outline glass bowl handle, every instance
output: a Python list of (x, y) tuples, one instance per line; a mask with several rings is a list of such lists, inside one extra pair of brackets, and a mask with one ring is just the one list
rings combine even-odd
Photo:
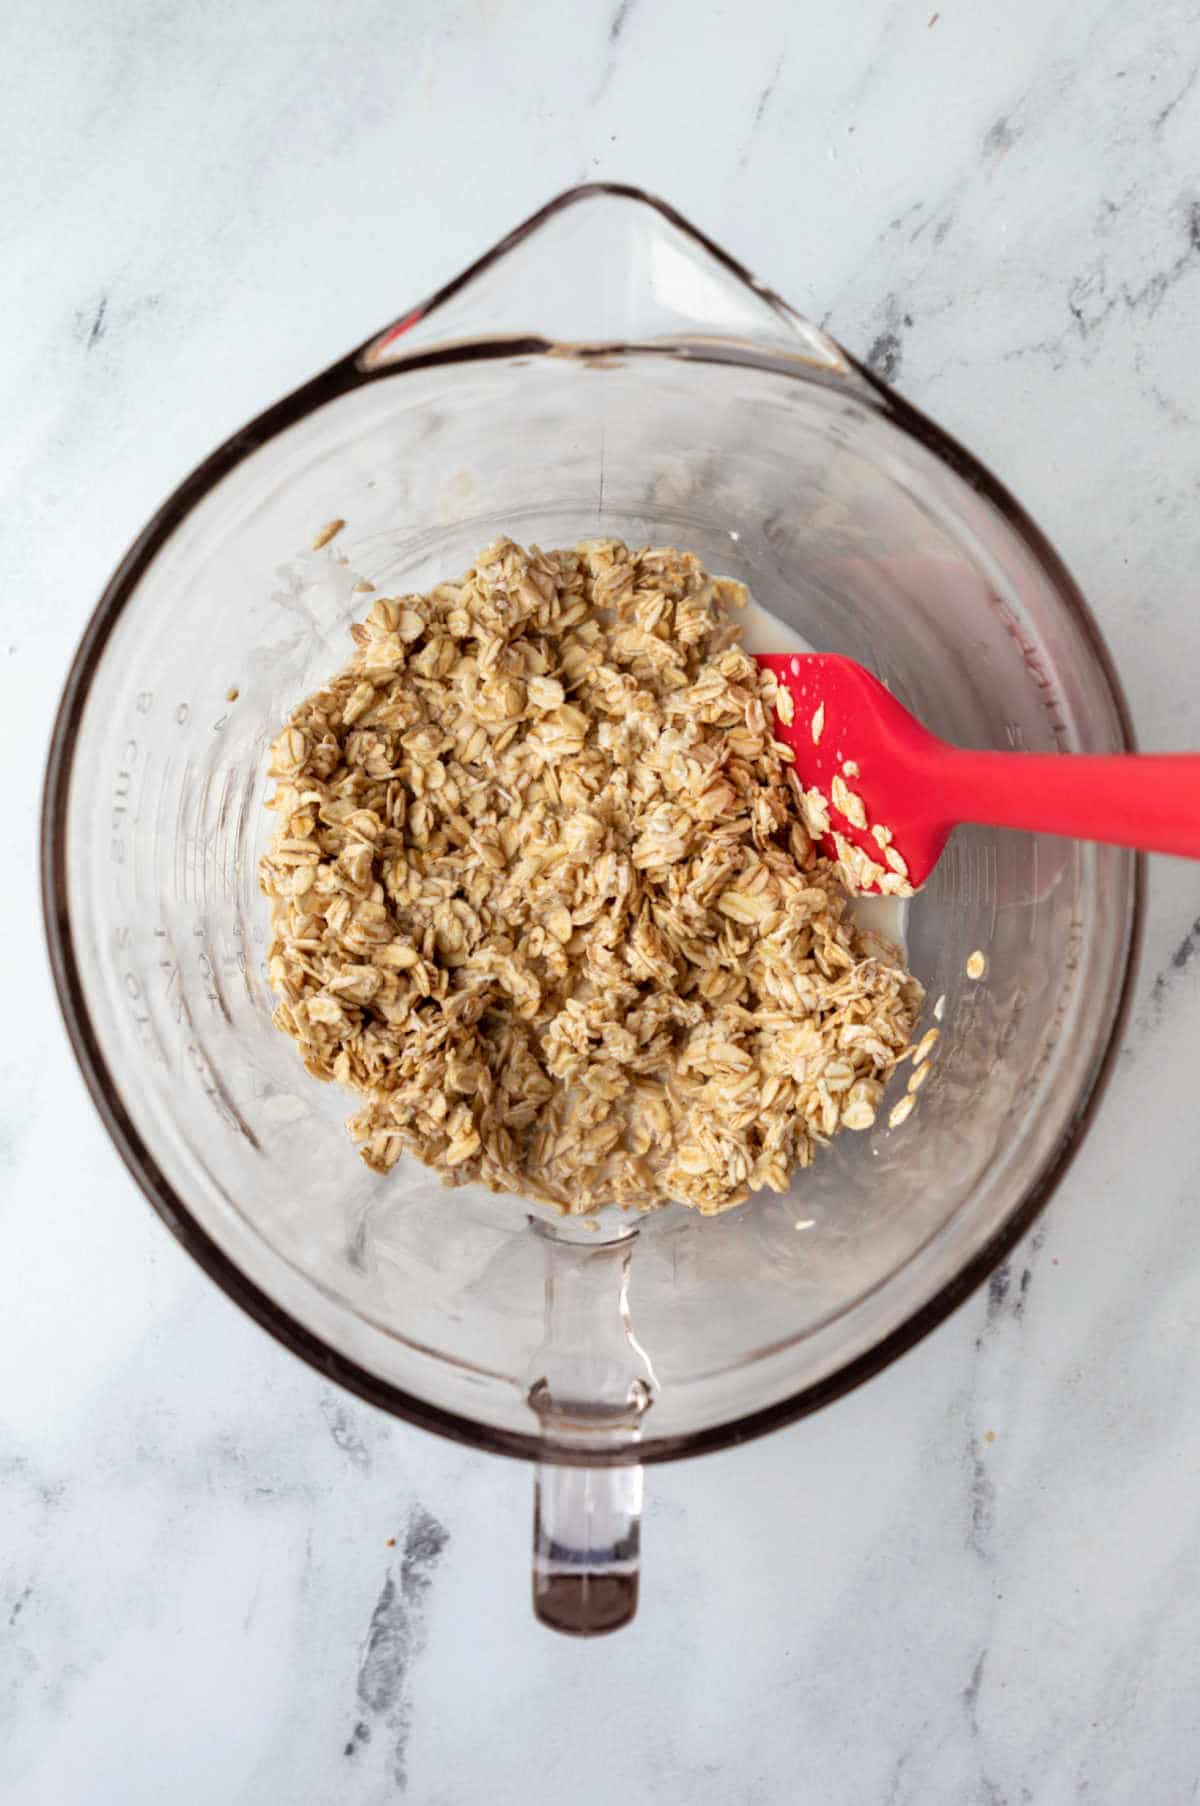
[(574, 1635), (595, 1635), (618, 1629), (634, 1617), (638, 1598), (643, 1471), (637, 1457), (641, 1420), (659, 1389), (648, 1357), (634, 1333), (629, 1306), (629, 1275), (639, 1230), (627, 1226), (605, 1241), (590, 1232), (595, 1224), (568, 1218), (560, 1224), (532, 1221), (532, 1231), (543, 1240), (545, 1281), (544, 1335), (529, 1371), (528, 1402), (538, 1418), (546, 1448), (535, 1482), (532, 1595), (535, 1615), (549, 1627)]
[(534, 1613), (546, 1626), (572, 1635), (593, 1636), (619, 1629), (634, 1617), (638, 1602), (643, 1468), (637, 1464), (614, 1467), (539, 1465), (535, 1482), (532, 1591)]

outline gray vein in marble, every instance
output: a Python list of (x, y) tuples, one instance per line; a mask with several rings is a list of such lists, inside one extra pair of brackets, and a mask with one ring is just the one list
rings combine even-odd
[[(983, 1325), (975, 1340), (975, 1364), (971, 1377), (966, 1414), (967, 1454), (968, 1549), (985, 1569), (994, 1570), (997, 1560), (996, 1506), (997, 1484), (987, 1451), (994, 1446), (992, 1430), (983, 1431), (979, 1418), (982, 1366), (1005, 1324), (1011, 1324), (1020, 1332), (1039, 1254), (1046, 1243), (1044, 1226), (1029, 1238), (1026, 1258), (1016, 1273), (1013, 1262), (1007, 1261), (990, 1276), (985, 1296)], [(984, 1806), (1008, 1806), (1009, 1796), (993, 1772), (984, 1750), (979, 1705), (997, 1613), (997, 1595), (992, 1595), (982, 1610), (982, 1637), (960, 1696), (971, 1759), (977, 1776), (970, 1798)], [(889, 1798), (899, 1799), (899, 1775), (897, 1771)]]
[(363, 1471), (370, 1469), (371, 1459), (369, 1449), (358, 1430), (348, 1405), (334, 1394), (322, 1398), (320, 1407), (328, 1425), (331, 1437), (336, 1446), (347, 1456), (354, 1466)]
[(986, 1564), (993, 1559), (992, 1537), (994, 1525), (995, 1486), (979, 1444), (978, 1432), (971, 1430), (970, 1434), (969, 1523), (968, 1544), (975, 1555)]
[[(895, 268), (897, 261), (897, 245), (912, 246), (930, 232), (927, 259), (902, 283), (905, 295), (921, 287), (953, 225), (959, 196), (967, 181), (962, 177), (934, 207), (918, 199), (892, 217), (872, 249), (862, 271), (856, 271), (849, 286), (853, 291), (868, 265)], [(905, 333), (913, 327), (914, 317), (901, 306), (899, 283), (869, 310), (872, 324), (867, 333), (869, 349), (863, 361), (885, 381), (893, 381), (901, 369)], [(838, 337), (838, 317), (846, 304), (846, 287), (821, 317), (820, 325)]]
[(85, 353), (92, 352), (112, 337), (114, 329), (140, 329), (144, 322), (159, 323), (169, 297), (163, 291), (153, 290), (130, 294), (118, 278), (76, 305), (72, 313), (63, 324), (71, 338), (83, 347)]
[(65, 1503), (69, 1489), (66, 1480), (51, 1481), (39, 1474), (31, 1460), (21, 1453), (7, 1455), (0, 1453), (0, 1490), (5, 1492), (22, 1488), (28, 1490), (43, 1508), (52, 1509)]
[(1068, 310), (1081, 337), (1087, 339), (1103, 325), (1119, 306), (1134, 315), (1144, 309), (1152, 315), (1169, 290), (1187, 273), (1200, 249), (1200, 203), (1185, 193), (1178, 198), (1186, 244), (1165, 267), (1154, 271), (1137, 287), (1122, 282), (1110, 291), (1106, 263), (1102, 259), (1090, 270), (1076, 277), (1067, 291)]
[(1195, 954), (1200, 943), (1200, 918), (1197, 918), (1172, 955), (1171, 965), (1174, 970), (1184, 970)]
[(914, 245), (930, 227), (934, 227), (934, 245), (940, 245), (950, 228), (951, 216), (941, 208), (930, 209), (923, 200), (916, 200), (889, 221), (886, 234), (904, 234), (907, 230), (907, 242)]
[(985, 158), (998, 158), (1004, 156), (1019, 140), (1024, 128), (1013, 125), (1011, 114), (1003, 114), (996, 119), (983, 138), (982, 153)]
[[(418, 1504), (410, 1511), (398, 1578), (389, 1570), (371, 1617), (355, 1686), (359, 1702), (369, 1717), (383, 1721), (391, 1738), (390, 1774), (401, 1792), (408, 1786), (407, 1750), (412, 1727), (411, 1672), (413, 1662), (426, 1645), (428, 1598), (434, 1572), (449, 1540), (449, 1531), (430, 1513)], [(352, 1759), (371, 1738), (369, 1718), (359, 1718), (344, 1748), (344, 1756)]]
[(636, 0), (620, 0), (610, 24), (608, 36), (610, 44), (615, 47), (620, 39)]
[[(87, 326), (86, 335), (86, 346), (90, 351), (105, 333), (108, 302), (108, 294), (102, 294)], [(81, 321), (83, 316), (81, 312)]]
[(28, 1583), (17, 1597), (8, 1616), (8, 1628), (13, 1628), (32, 1595), (34, 1590), (32, 1585)]
[(1045, 1228), (1038, 1228), (1029, 1239), (1027, 1256), (1014, 1283), (1014, 1263), (1006, 1260), (989, 1278), (985, 1297), (984, 1322), (975, 1340), (975, 1364), (966, 1414), (967, 1464), (968, 1547), (981, 1562), (990, 1565), (994, 1559), (996, 1484), (987, 1452), (992, 1445), (990, 1427), (979, 1421), (977, 1400), (980, 1389), (980, 1365), (1004, 1322), (1011, 1323), (1019, 1330), (1023, 1320), (1037, 1262), (1045, 1241)]
[(786, 48), (781, 48), (776, 58), (767, 81), (758, 93), (754, 106), (750, 127), (738, 158), (739, 173), (746, 168), (752, 149), (777, 89), (786, 58)]
[(989, 1775), (984, 1766), (981, 1729), (979, 1721), (978, 1708), (988, 1654), (986, 1647), (980, 1650), (969, 1679), (961, 1695), (970, 1743), (979, 1766), (979, 1792), (976, 1797), (980, 1806), (1009, 1806), (1003, 1788)]
[(1004, 1312), (1006, 1304), (1013, 1319), (1019, 1322), (1023, 1314), (1026, 1298), (1032, 1278), (1032, 1268), (1027, 1265), (1022, 1268), (1016, 1292), (1009, 1301), (1012, 1290), (1012, 1266), (1006, 1261), (989, 1279), (987, 1297), (987, 1324), (990, 1328)]
[(883, 25), (857, 78), (842, 93), (829, 97), (835, 100), (838, 111), (851, 118), (861, 115), (867, 103), (881, 86), (886, 86), (894, 65), (897, 53), (909, 28), (909, 18), (904, 6), (888, 5)]
[(1156, 974), (1151, 987), (1150, 998), (1151, 1007), (1156, 1013), (1160, 1012), (1165, 1002), (1168, 989), (1175, 974), (1185, 971), (1200, 948), (1200, 915), (1193, 922), (1171, 955), (1168, 966)]
[(881, 1806), (900, 1806), (902, 1785), (905, 1771), (912, 1759), (912, 1751), (910, 1747), (902, 1751), (896, 1760), (888, 1779), (887, 1791), (881, 1802)]
[[(591, 104), (595, 106), (604, 98), (616, 70), (621, 43), (637, 0), (619, 0), (608, 24), (605, 62), (598, 81), (590, 97)], [(598, 167), (599, 159), (594, 157), (592, 162)]]
[(1159, 133), (1184, 100), (1189, 96), (1200, 73), (1200, 60), (1193, 63), (1182, 84), (1171, 99), (1154, 115), (1150, 123), (1151, 132)]
[(1200, 415), (1182, 404), (1178, 396), (1170, 394), (1160, 385), (1148, 371), (1145, 349), (1140, 345), (1135, 348), (1132, 363), (1133, 370), (1137, 378), (1139, 390), (1172, 425), (1193, 428), (1200, 424)]
[(753, 115), (752, 130), (760, 126), (776, 90), (785, 59), (785, 53), (782, 49), (776, 58), (770, 78), (757, 97)]
[(883, 325), (869, 347), (865, 360), (868, 367), (885, 382), (892, 383), (898, 378), (902, 366), (904, 335), (914, 324), (913, 314), (902, 311), (895, 293), (888, 293), (883, 304)]
[[(1009, 348), (1002, 354), (1004, 362), (1018, 362), (1027, 358), (1044, 358), (1053, 370), (1062, 370), (1068, 361), (1069, 339), (1091, 348), (1103, 338), (1103, 330), (1119, 311), (1136, 320), (1154, 315), (1169, 292), (1196, 267), (1200, 244), (1200, 204), (1187, 191), (1177, 196), (1176, 209), (1185, 242), (1173, 258), (1139, 282), (1112, 281), (1107, 256), (1101, 256), (1069, 282), (1065, 296), (1068, 319), (1063, 331), (1053, 331)], [(1117, 203), (1108, 198), (1101, 202), (1101, 215), (1120, 214), (1131, 206), (1144, 207), (1149, 199), (1142, 185), (1135, 183)]]
[[(1063, 369), (1082, 341), (1092, 350), (1102, 327), (1118, 309), (1137, 319), (1152, 314), (1178, 282), (1190, 272), (1200, 245), (1200, 208), (1187, 189), (1176, 198), (1176, 213), (1181, 215), (1185, 245), (1143, 277), (1144, 264), (1124, 280), (1116, 281), (1104, 254), (1067, 284), (1066, 317), (1061, 328), (1034, 334), (998, 353), (1005, 363), (1039, 357), (1055, 371)], [(935, 216), (940, 216), (933, 243), (938, 247), (951, 230), (953, 214), (966, 211), (980, 180), (999, 181), (998, 169), (1029, 133), (1043, 131), (1047, 105), (1062, 106), (1079, 86), (1085, 69), (1077, 59), (1049, 63), (1026, 90), (999, 110), (981, 139), (978, 162), (951, 184), (934, 207), (918, 200), (893, 218), (850, 285), (855, 290), (871, 268), (896, 263), (891, 253), (898, 242), (915, 243), (923, 236)], [(1118, 218), (1133, 204), (1142, 218), (1154, 219), (1162, 214), (1153, 184), (1134, 180), (1119, 201), (1101, 201), (1092, 238), (1103, 237), (1105, 217)], [(1187, 103), (1200, 73), (1198, 63), (1153, 117), (1166, 123)], [(932, 256), (921, 268), (901, 269), (902, 282), (893, 274), (893, 292), (907, 298), (924, 289), (933, 267)], [(886, 363), (890, 349), (891, 321), (886, 314), (867, 329)], [(1137, 70), (1148, 98), (1156, 78), (1153, 63), (1159, 47), (1153, 44), (1142, 56)], [(941, 377), (956, 363), (950, 358), (934, 372)], [(844, 303), (840, 295), (829, 315), (841, 313)], [(1050, 294), (1053, 275), (1048, 271), (1045, 289)]]

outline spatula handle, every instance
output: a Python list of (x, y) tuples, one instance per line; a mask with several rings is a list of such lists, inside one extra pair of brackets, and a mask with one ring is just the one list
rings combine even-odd
[(1161, 754), (1106, 756), (985, 753), (946, 748), (944, 764), (939, 756), (936, 782), (953, 820), (1042, 832), (1200, 859), (1200, 754)]

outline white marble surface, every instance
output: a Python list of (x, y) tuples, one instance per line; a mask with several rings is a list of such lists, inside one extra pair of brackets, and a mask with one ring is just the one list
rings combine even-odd
[[(1200, 876), (1181, 864), (1156, 864), (1138, 1000), (1101, 1122), (1013, 1270), (870, 1387), (818, 1418), (751, 1447), (651, 1474), (643, 1612), (625, 1636), (581, 1647), (539, 1631), (527, 1612), (528, 1473), (395, 1425), (329, 1388), (238, 1314), (171, 1243), (116, 1162), (71, 1066), (41, 957), (33, 862), (39, 768), (55, 691), (99, 586), (141, 521), (195, 461), (245, 417), (391, 316), (563, 185), (601, 174), (652, 186), (881, 367), (1010, 481), (1080, 576), (1117, 656), (1145, 743), (1177, 748), (1200, 742), (1200, 366), (1194, 351), (1200, 294), (1200, 10), (1179, 0), (1146, 7), (1068, 0), (688, 4), (688, 0), (198, 3), (194, 0), (11, 0), (0, 23), (5, 99), (0, 114), (0, 447), (7, 933), (0, 944), (7, 1029), (0, 1048), (0, 1799), (22, 1806), (236, 1802), (640, 1801), (892, 1806), (1184, 1802), (1200, 1795), (1200, 1721), (1195, 1686), (1200, 1598), (1200, 1126), (1197, 1103)], [(424, 1563), (401, 1559), (412, 1526), (426, 1530)]]

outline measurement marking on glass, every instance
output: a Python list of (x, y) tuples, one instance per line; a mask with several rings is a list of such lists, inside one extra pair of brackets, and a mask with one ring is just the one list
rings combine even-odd
[(181, 779), (175, 820), (174, 839), (175, 896), (180, 901), (188, 901), (187, 841), (185, 832), (186, 804), (192, 777), (192, 766), (189, 759), (184, 765)]
[(208, 882), (207, 838), (205, 828), (208, 800), (212, 779), (212, 771), (206, 771), (196, 804), (192, 846), (193, 864), (193, 895), (206, 909), (209, 903)]
[(236, 778), (236, 771), (230, 766), (226, 771), (218, 804), (215, 834), (215, 849), (220, 872), (222, 890), (227, 895), (232, 893), (235, 889), (229, 857), (229, 839), (228, 832), (230, 809)]

